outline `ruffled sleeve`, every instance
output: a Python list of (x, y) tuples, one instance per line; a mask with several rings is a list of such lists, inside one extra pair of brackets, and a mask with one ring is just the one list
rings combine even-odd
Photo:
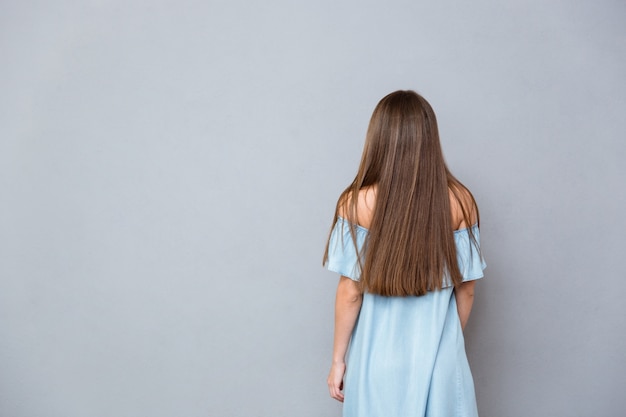
[(477, 242), (473, 242), (467, 229), (456, 230), (454, 234), (455, 239), (458, 265), (464, 281), (469, 281), (479, 279), (484, 276), (483, 271), (486, 267), (486, 264), (479, 250), (480, 242), (479, 226), (475, 225), (472, 228), (472, 232), (476, 241)]
[[(361, 251), (367, 235), (367, 229), (357, 225), (352, 224), (343, 218), (339, 217), (333, 229), (329, 240), (328, 259), (325, 266), (329, 270), (352, 279), (358, 281), (360, 277), (360, 269), (357, 256), (357, 251)], [(357, 247), (355, 247), (350, 230), (352, 227), (356, 233)]]

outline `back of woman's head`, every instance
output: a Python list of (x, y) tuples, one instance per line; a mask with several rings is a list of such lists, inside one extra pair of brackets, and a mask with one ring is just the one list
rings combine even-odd
[(359, 172), (362, 182), (361, 186), (367, 186), (377, 183), (382, 180), (386, 182), (400, 182), (399, 186), (412, 188), (406, 181), (413, 182), (419, 175), (438, 176), (445, 176), (445, 164), (440, 145), (436, 117), (432, 108), (426, 100), (418, 94), (412, 91), (396, 91), (386, 96), (378, 103), (372, 115), (367, 133), (363, 155)]

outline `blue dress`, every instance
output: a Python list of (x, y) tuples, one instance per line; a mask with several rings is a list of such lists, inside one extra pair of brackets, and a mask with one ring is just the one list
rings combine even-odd
[[(449, 285), (449, 279), (444, 279), (444, 288), (418, 297), (388, 297), (365, 293), (359, 315), (351, 337), (344, 380), (344, 394), (343, 417), (477, 417), (477, 411), (473, 381), (465, 351), (464, 340), (457, 309), (453, 287)], [(357, 281), (360, 275), (355, 249), (350, 232), (350, 226), (355, 228), (359, 250), (362, 246), (368, 233), (367, 229), (339, 218), (331, 234), (326, 268)], [(466, 228), (454, 232), (458, 262), (464, 281), (482, 278), (485, 265)], [(472, 230), (478, 244), (479, 228), (475, 225)]]

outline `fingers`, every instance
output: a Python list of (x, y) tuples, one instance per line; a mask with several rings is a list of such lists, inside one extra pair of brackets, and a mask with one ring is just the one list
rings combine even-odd
[(328, 382), (329, 392), (331, 397), (338, 401), (343, 402), (344, 400), (344, 395), (342, 391), (343, 387), (343, 383), (342, 379), (336, 380), (335, 380), (330, 377), (329, 376)]
[(345, 401), (344, 400), (343, 387), (343, 378), (345, 371), (345, 364), (334, 364), (331, 366), (331, 370), (327, 380), (330, 396), (335, 399), (341, 402)]
[(342, 392), (339, 387), (331, 384), (329, 384), (329, 388), (330, 396), (334, 399), (339, 401), (342, 402), (344, 401), (344, 396)]

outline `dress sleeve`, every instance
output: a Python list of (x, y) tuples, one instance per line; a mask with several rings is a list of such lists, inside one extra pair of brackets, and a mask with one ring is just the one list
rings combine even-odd
[(486, 264), (480, 252), (480, 238), (479, 229), (477, 225), (472, 226), (472, 232), (475, 238), (475, 243), (471, 238), (466, 228), (455, 232), (455, 239), (458, 265), (464, 281), (469, 281), (479, 279), (484, 276), (483, 271), (486, 267)]
[[(358, 281), (360, 277), (360, 268), (357, 256), (357, 250), (361, 251), (367, 235), (367, 229), (350, 223), (343, 218), (339, 217), (331, 233), (329, 241), (328, 258), (325, 266), (329, 270), (352, 279)], [(355, 246), (349, 229), (353, 228), (356, 234), (358, 249)]]

